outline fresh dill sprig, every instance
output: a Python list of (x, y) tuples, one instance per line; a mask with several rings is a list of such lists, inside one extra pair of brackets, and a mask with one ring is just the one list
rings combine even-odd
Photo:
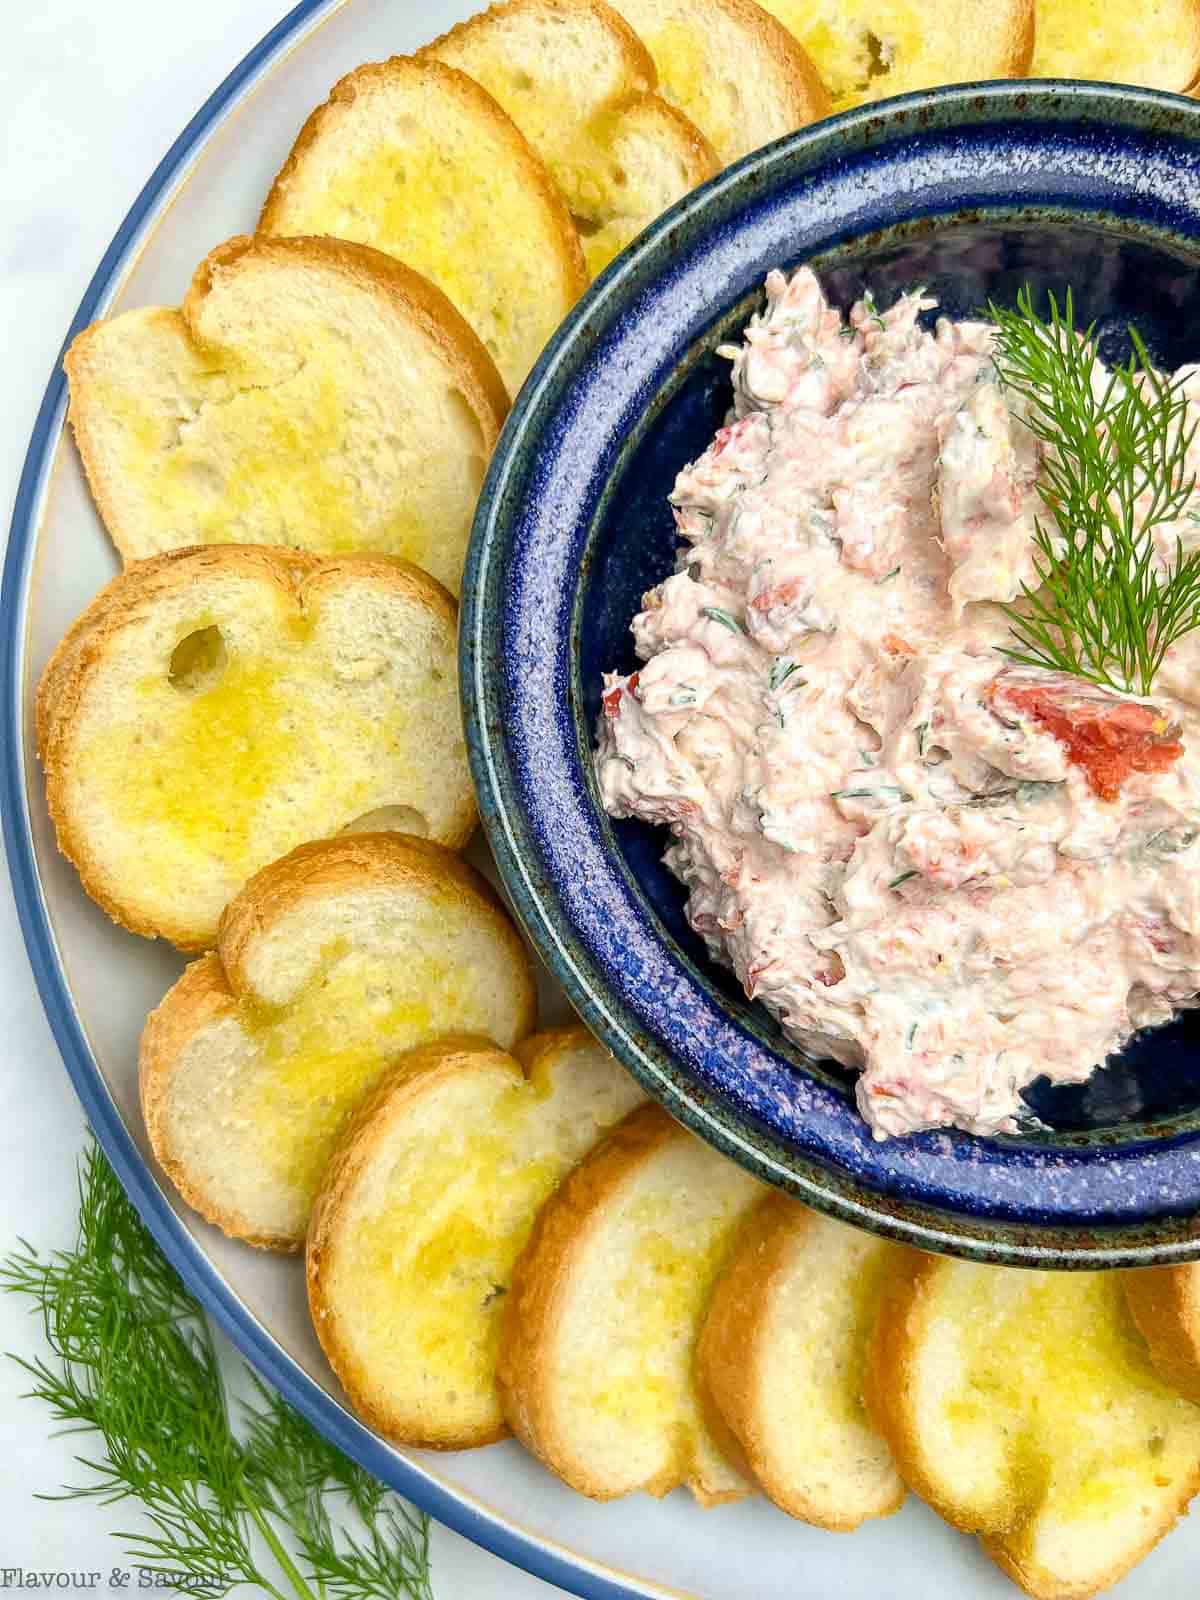
[[(54, 1361), (14, 1357), (32, 1379), (30, 1394), (46, 1402), (66, 1432), (98, 1435), (99, 1452), (74, 1457), (90, 1478), (48, 1498), (94, 1497), (106, 1503), (141, 1502), (154, 1532), (118, 1532), (131, 1559), (150, 1569), (188, 1575), (188, 1593), (216, 1597), (247, 1584), (281, 1600), (355, 1600), (370, 1595), (382, 1600), (431, 1600), (427, 1520), (413, 1513), (254, 1378), (258, 1403), (244, 1406), (243, 1428), (235, 1431), (210, 1325), (139, 1218), (101, 1152), (92, 1144), (80, 1160), (78, 1237), (73, 1248), (43, 1259), (26, 1243), (0, 1266), (0, 1288), (26, 1296), (40, 1313)], [(265, 1546), (273, 1559), (265, 1572), (255, 1547)]]
[[(385, 1600), (408, 1595), (414, 1600), (432, 1600), (429, 1573), (429, 1527), (427, 1518), (415, 1512), (308, 1425), (299, 1414), (251, 1374), (261, 1405), (245, 1408), (248, 1425), (246, 1444), (250, 1474), (265, 1498), (273, 1499), (296, 1539), (303, 1562), (323, 1593), (346, 1600), (373, 1595)], [(353, 1509), (366, 1534), (358, 1537), (343, 1525), (336, 1531), (328, 1509), (331, 1494), (340, 1497), (339, 1510)]]
[(1061, 309), (1052, 295), (1048, 322), (1035, 313), (1029, 286), (1023, 287), (1015, 310), (989, 303), (988, 316), (997, 328), (994, 357), (1001, 383), (1024, 400), (1024, 423), (1045, 447), (1037, 489), (1051, 522), (1036, 522), (1036, 583), (1023, 583), (1019, 600), (1003, 605), (1017, 644), (1003, 652), (1020, 663), (1066, 672), (1120, 692), (1148, 694), (1169, 646), (1200, 625), (1200, 549), (1187, 554), (1177, 536), (1172, 559), (1164, 565), (1157, 558), (1152, 530), (1181, 516), (1195, 487), (1186, 453), (1196, 433), (1179, 380), (1158, 374), (1135, 327), (1128, 330), (1133, 350), (1127, 362), (1106, 374), (1095, 346), (1095, 323), (1077, 331), (1071, 290)]

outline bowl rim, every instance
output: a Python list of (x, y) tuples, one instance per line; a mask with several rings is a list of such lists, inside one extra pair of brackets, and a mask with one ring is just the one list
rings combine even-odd
[[(460, 634), (460, 682), (468, 747), (484, 827), (506, 889), (531, 940), (584, 1019), (658, 1101), (693, 1131), (769, 1184), (790, 1190), (816, 1209), (924, 1249), (1009, 1265), (1063, 1268), (1120, 1267), (1200, 1259), (1200, 1220), (1187, 1216), (1044, 1222), (1029, 1218), (969, 1216), (921, 1199), (884, 1194), (801, 1154), (732, 1102), (704, 1087), (613, 991), (582, 930), (564, 910), (537, 842), (496, 699), (504, 676), (503, 603), (528, 580), (514, 549), (514, 506), (539, 454), (538, 441), (549, 419), (561, 413), (592, 347), (624, 317), (636, 317), (635, 298), (650, 294), (687, 229), (696, 237), (730, 205), (752, 214), (754, 197), (781, 173), (802, 164), (807, 174), (850, 153), (880, 158), (901, 138), (938, 137), (957, 127), (1011, 121), (1064, 124), (1103, 123), (1111, 134), (1145, 135), (1166, 112), (1173, 133), (1200, 147), (1200, 106), (1182, 96), (1149, 90), (1061, 80), (1007, 81), (936, 88), (843, 113), (754, 152), (674, 205), (600, 276), (558, 329), (517, 398), (492, 458), (477, 510), (464, 577)], [(1152, 1142), (1121, 1158), (1161, 1170), (1172, 1149), (1200, 1146), (1200, 1131)], [(1071, 1155), (1064, 1147), (1049, 1147), (1047, 1161)], [(1119, 1152), (1111, 1147), (1089, 1158), (1107, 1161)], [(724, 308), (708, 306), (710, 322)]]

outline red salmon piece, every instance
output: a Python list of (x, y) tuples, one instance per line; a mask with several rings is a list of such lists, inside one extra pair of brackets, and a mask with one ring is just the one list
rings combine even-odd
[(634, 692), (638, 683), (640, 674), (636, 671), (622, 684), (617, 684), (602, 694), (602, 705), (605, 716), (610, 720), (614, 719), (619, 715), (621, 699), (625, 694)]
[(1068, 761), (1086, 770), (1093, 791), (1108, 802), (1117, 799), (1122, 785), (1131, 772), (1157, 772), (1165, 770), (1184, 753), (1177, 725), (1159, 708), (1126, 700), (1068, 674), (1025, 675), (1001, 673), (985, 690), (985, 700), (996, 712), (1016, 711), (1032, 718), (1067, 746)]
[(778, 607), (791, 605), (800, 599), (808, 600), (811, 596), (811, 583), (798, 577), (793, 577), (759, 591), (748, 602), (750, 608), (761, 613), (767, 613)]
[(893, 632), (888, 632), (881, 636), (880, 643), (885, 653), (894, 658), (912, 658), (918, 654), (917, 648), (907, 640)]
[(753, 416), (745, 416), (732, 424), (719, 428), (708, 450), (709, 458), (714, 461), (718, 460), (730, 446), (738, 444), (750, 429), (754, 421)]

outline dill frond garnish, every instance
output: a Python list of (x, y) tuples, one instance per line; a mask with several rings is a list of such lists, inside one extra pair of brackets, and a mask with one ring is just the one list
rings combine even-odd
[(1186, 553), (1180, 538), (1166, 564), (1157, 555), (1152, 530), (1182, 516), (1196, 484), (1186, 462), (1195, 431), (1179, 381), (1156, 372), (1137, 329), (1129, 327), (1132, 352), (1127, 362), (1106, 373), (1097, 354), (1094, 323), (1077, 331), (1071, 290), (1061, 309), (1052, 295), (1048, 322), (1035, 313), (1028, 285), (1018, 294), (1016, 310), (989, 303), (987, 314), (996, 327), (994, 361), (1002, 384), (1024, 400), (1024, 423), (1045, 448), (1037, 488), (1049, 521), (1036, 520), (1036, 583), (1023, 583), (1020, 598), (1003, 606), (1017, 644), (1003, 652), (1018, 663), (1070, 673), (1116, 691), (1147, 695), (1170, 645), (1200, 625), (1200, 549)]
[(88, 1480), (45, 1498), (95, 1497), (104, 1503), (141, 1502), (153, 1531), (117, 1533), (132, 1561), (158, 1573), (185, 1574), (188, 1594), (217, 1597), (246, 1584), (281, 1600), (431, 1600), (427, 1523), (333, 1446), (254, 1377), (258, 1403), (245, 1405), (235, 1431), (213, 1334), (204, 1315), (136, 1213), (103, 1155), (92, 1144), (80, 1162), (78, 1235), (74, 1248), (42, 1258), (27, 1243), (0, 1265), (0, 1287), (28, 1298), (40, 1314), (53, 1360), (14, 1358), (33, 1381), (29, 1393), (47, 1403), (66, 1432), (96, 1435), (99, 1451), (74, 1457)]

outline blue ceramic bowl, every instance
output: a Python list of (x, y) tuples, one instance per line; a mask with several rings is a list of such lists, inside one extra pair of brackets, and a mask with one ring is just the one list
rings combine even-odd
[(587, 1021), (670, 1112), (752, 1172), (830, 1213), (928, 1248), (1029, 1265), (1111, 1266), (1200, 1257), (1200, 1011), (1141, 1037), (1082, 1088), (1030, 1091), (1048, 1133), (992, 1140), (942, 1132), (876, 1144), (857, 1114), (847, 1074), (803, 1056), (706, 956), (682, 917), (683, 893), (659, 862), (666, 836), (637, 823), (612, 824), (601, 811), (589, 759), (603, 669), (633, 666), (628, 625), (643, 591), (670, 572), (676, 540), (666, 498), (678, 469), (706, 446), (730, 404), (729, 366), (714, 353), (757, 309), (767, 269), (813, 264), (835, 302), (845, 307), (869, 284), (885, 305), (902, 289), (925, 283), (953, 317), (973, 313), (989, 296), (1010, 303), (1023, 283), (1062, 294), (1068, 283), (1114, 355), (1129, 321), (1137, 322), (1156, 358), (1172, 366), (1200, 358), (1200, 106), (1172, 96), (1092, 85), (1040, 82), (965, 86), (916, 95), (841, 116), (756, 153), (677, 205), (594, 285), (554, 339), (520, 396), (493, 460), (476, 521), (464, 592), (461, 671), (471, 752), (485, 826), (509, 892), (532, 939)]

